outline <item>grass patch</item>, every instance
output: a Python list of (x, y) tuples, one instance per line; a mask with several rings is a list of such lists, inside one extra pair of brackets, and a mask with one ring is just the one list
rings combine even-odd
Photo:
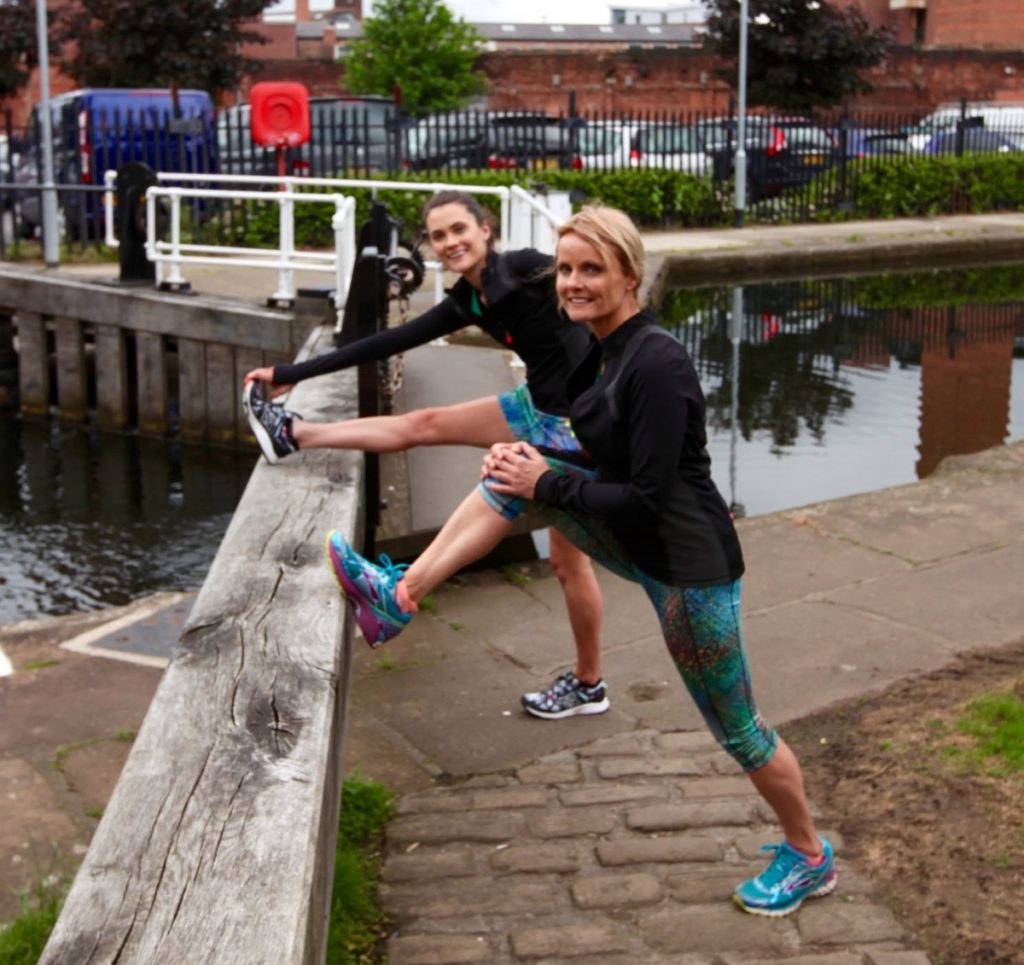
[(379, 897), (379, 882), (384, 830), (393, 812), (394, 796), (384, 785), (356, 777), (344, 780), (328, 936), (326, 965), (368, 965), (381, 960), (379, 948), (387, 933), (388, 925)]
[(19, 896), (19, 913), (13, 921), (0, 925), (0, 961), (7, 965), (36, 965), (48, 940), (59, 914), (64, 898), (66, 883), (52, 884), (40, 882), (35, 887)]
[(59, 665), (61, 661), (57, 659), (43, 659), (27, 662), (24, 666), (24, 670), (34, 670), (46, 668)]
[(507, 566), (501, 570), (502, 575), (506, 581), (517, 587), (523, 587), (532, 581), (527, 569), (514, 566)]
[(1003, 692), (983, 695), (970, 703), (965, 714), (958, 723), (960, 731), (975, 737), (977, 757), (987, 760), (997, 759), (997, 770), (1004, 774), (1024, 772), (1024, 700), (1012, 693)]
[(99, 736), (69, 745), (59, 745), (56, 749), (51, 765), (54, 770), (63, 774), (65, 759), (72, 753), (81, 749), (111, 740), (118, 742), (129, 743), (135, 739), (137, 732), (130, 730), (119, 730), (111, 737)]

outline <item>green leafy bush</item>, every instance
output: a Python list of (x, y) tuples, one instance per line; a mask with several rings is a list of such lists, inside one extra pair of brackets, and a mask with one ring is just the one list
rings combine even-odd
[[(996, 210), (1016, 210), (1024, 207), (1024, 156), (974, 154), (961, 157), (928, 157), (896, 158), (847, 171), (848, 196), (853, 199), (852, 218), (881, 218), (922, 217), (956, 213), (979, 213)], [(835, 169), (825, 175), (826, 181), (822, 195), (829, 202), (822, 205), (822, 215), (816, 220), (829, 220), (839, 207), (838, 174)]]
[[(570, 191), (577, 198), (608, 204), (625, 210), (642, 226), (715, 223), (724, 217), (724, 206), (711, 181), (678, 172), (651, 169), (608, 172), (543, 171), (542, 184), (551, 189)], [(276, 247), (279, 236), (279, 213), (277, 204), (251, 201), (238, 204), (229, 218), (229, 243), (255, 247)], [(464, 171), (445, 176), (438, 172), (402, 175), (391, 180), (438, 185), (507, 186), (518, 183), (527, 186), (539, 182), (536, 176), (506, 171)], [(295, 242), (297, 247), (330, 247), (333, 243), (331, 224), (334, 208), (328, 204), (299, 204), (295, 206)], [(390, 213), (404, 222), (406, 240), (414, 240), (421, 228), (421, 210), (430, 194), (421, 190), (380, 189), (376, 193), (377, 199), (387, 204)], [(356, 198), (356, 222), (360, 225), (367, 219), (374, 194), (371, 188), (338, 188), (338, 192)], [(479, 202), (499, 218), (501, 205), (496, 196), (478, 195)], [(309, 187), (309, 193), (331, 193), (329, 188)]]

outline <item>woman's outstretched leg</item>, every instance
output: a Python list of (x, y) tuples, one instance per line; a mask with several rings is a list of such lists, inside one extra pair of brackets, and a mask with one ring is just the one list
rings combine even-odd
[(325, 448), (349, 449), (379, 453), (399, 452), (418, 446), (449, 445), (465, 445), (485, 448), (496, 442), (515, 441), (495, 396), (450, 406), (421, 409), (399, 415), (361, 418), (342, 422), (320, 423), (294, 418), (292, 425), (292, 433), (300, 449)]
[(338, 448), (381, 453), (399, 452), (418, 446), (443, 445), (467, 445), (485, 448), (496, 442), (510, 442), (514, 439), (496, 396), (450, 406), (422, 409), (398, 415), (370, 417), (329, 423), (307, 421), (277, 403), (263, 400), (257, 383), (249, 383), (243, 398), (250, 425), (267, 460), (273, 463), (300, 449)]
[(395, 566), (383, 556), (379, 565), (366, 560), (356, 553), (340, 533), (333, 531), (328, 535), (327, 552), (339, 584), (352, 605), (355, 617), (368, 643), (374, 647), (400, 633), (409, 622), (421, 599), (456, 572), (486, 555), (509, 533), (513, 524), (491, 508), (475, 488), (463, 501), (425, 551), (409, 567)]

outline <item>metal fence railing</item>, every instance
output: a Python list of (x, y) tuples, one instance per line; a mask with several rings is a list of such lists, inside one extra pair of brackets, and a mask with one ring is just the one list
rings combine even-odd
[[(678, 111), (621, 113), (443, 112), (420, 118), (405, 117), (390, 105), (378, 105), (362, 110), (354, 106), (332, 113), (319, 104), (308, 144), (284, 152), (283, 165), (287, 175), (317, 178), (388, 178), (414, 171), (448, 182), (463, 172), (481, 170), (521, 172), (538, 179), (550, 171), (672, 170), (688, 173), (712, 187), (711, 202), (685, 224), (731, 224), (731, 195), (738, 120), (733, 111), (718, 115)], [(817, 112), (804, 116), (771, 112), (751, 113), (746, 122), (747, 190), (749, 220), (807, 221), (826, 207), (835, 207), (839, 216), (856, 205), (858, 178), (896, 159), (981, 153), (1004, 157), (1024, 152), (1024, 105), (964, 103), (938, 109), (926, 118), (896, 111)], [(275, 179), (280, 169), (276, 152), (253, 144), (244, 111), (232, 107), (213, 120), (213, 131), (167, 119), (62, 117), (55, 134), (57, 195), (65, 240), (85, 244), (102, 239), (102, 186), (93, 170), (115, 169), (129, 160), (142, 160), (160, 172), (215, 173)], [(37, 130), (15, 130), (9, 114), (0, 117), (0, 196), (3, 214), (0, 257), (10, 242), (39, 232), (41, 189)], [(191, 199), (194, 231), (226, 236), (246, 232), (252, 208), (231, 209), (219, 198)], [(667, 211), (666, 221), (682, 224), (679, 212)]]

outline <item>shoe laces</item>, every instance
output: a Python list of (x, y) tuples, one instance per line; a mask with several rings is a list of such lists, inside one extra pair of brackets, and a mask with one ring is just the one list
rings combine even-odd
[(409, 565), (404, 563), (398, 564), (393, 563), (388, 554), (380, 554), (377, 563), (381, 575), (388, 588), (393, 591), (396, 585), (402, 578)]
[(770, 844), (764, 845), (760, 848), (760, 852), (774, 853), (774, 857), (768, 868), (757, 877), (763, 887), (773, 887), (786, 878), (796, 864), (807, 863), (805, 858), (784, 842), (779, 844)]

